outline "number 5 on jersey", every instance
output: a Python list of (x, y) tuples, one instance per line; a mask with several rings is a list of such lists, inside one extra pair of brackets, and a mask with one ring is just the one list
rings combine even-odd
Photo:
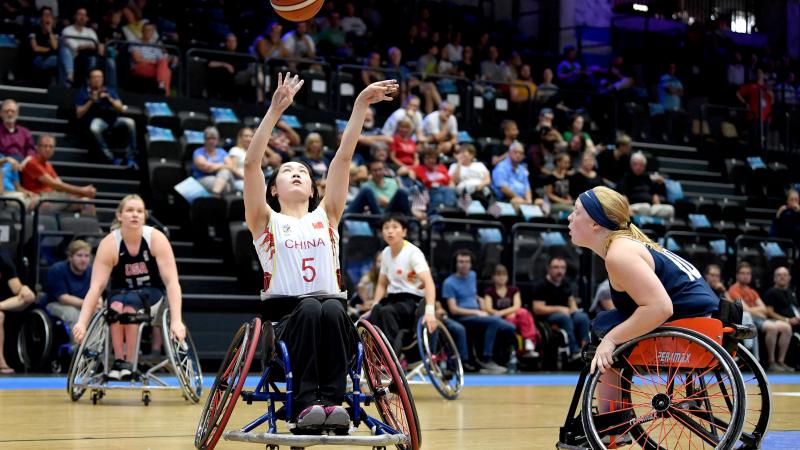
[(314, 281), (316, 277), (316, 271), (312, 264), (315, 258), (302, 258), (302, 265), (303, 281), (310, 283)]

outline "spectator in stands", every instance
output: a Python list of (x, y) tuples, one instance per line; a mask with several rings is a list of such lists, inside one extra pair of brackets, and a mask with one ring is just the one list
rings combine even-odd
[(78, 321), (83, 300), (89, 289), (92, 269), (91, 264), (92, 248), (86, 241), (78, 239), (71, 242), (67, 248), (67, 259), (54, 264), (47, 272), (46, 289), (48, 299), (47, 310), (52, 314), (65, 322), (72, 328)]
[(630, 165), (630, 155), (632, 151), (632, 141), (630, 137), (624, 134), (617, 137), (616, 146), (601, 152), (597, 155), (598, 172), (604, 183), (608, 186), (615, 186), (629, 169)]
[(559, 92), (559, 86), (553, 83), (553, 79), (554, 75), (552, 69), (548, 68), (544, 68), (542, 81), (537, 88), (535, 100), (538, 105), (550, 105), (551, 101), (550, 100), (556, 97)]
[(40, 71), (44, 72), (48, 75), (53, 74), (57, 71), (58, 61), (59, 38), (54, 26), (55, 19), (50, 7), (44, 6), (40, 8), (39, 27), (29, 35), (29, 40), (31, 49), (34, 55), (32, 62), (33, 66)]
[(397, 132), (397, 127), (401, 120), (405, 119), (409, 120), (412, 126), (411, 132), (414, 139), (418, 142), (425, 142), (426, 140), (423, 131), (423, 116), (420, 110), (420, 98), (415, 95), (410, 95), (404, 99), (403, 106), (392, 113), (386, 121), (382, 129), (382, 133), (386, 136), (395, 136)]
[(658, 91), (659, 101), (666, 111), (677, 111), (682, 109), (681, 101), (684, 94), (684, 89), (682, 83), (676, 76), (677, 68), (676, 63), (669, 63), (667, 67), (667, 72), (659, 78)]
[[(63, 29), (62, 34), (65, 43), (59, 47), (59, 85), (69, 87), (75, 80), (75, 61), (80, 57), (90, 70), (98, 66), (98, 57), (103, 56), (105, 51), (104, 46), (100, 43), (95, 30), (88, 26), (89, 20), (87, 9), (83, 7), (76, 9), (73, 24)], [(115, 76), (108, 78), (115, 80)]]
[(569, 185), (571, 198), (575, 199), (583, 192), (603, 184), (602, 180), (595, 169), (596, 161), (595, 154), (587, 150), (582, 154), (580, 164), (575, 172), (571, 175)]
[(739, 90), (737, 89), (745, 83), (745, 68), (742, 62), (742, 56), (741, 52), (737, 51), (733, 54), (733, 58), (727, 69), (727, 82), (730, 87)]
[(454, 114), (454, 107), (448, 102), (441, 102), (439, 105), (439, 110), (428, 114), (423, 120), (423, 132), (430, 142), (436, 145), (437, 150), (443, 154), (449, 155), (453, 152), (458, 141), (458, 125), (457, 120)]
[(119, 41), (126, 40), (123, 29), (122, 22), (122, 9), (109, 9), (103, 17), (103, 21), (99, 25), (97, 32), (100, 42), (105, 45), (112, 40), (117, 40)]
[(273, 58), (286, 58), (289, 56), (289, 52), (281, 39), (282, 27), (278, 22), (273, 22), (268, 25), (266, 34), (257, 37), (253, 46), (256, 50), (256, 53), (265, 60)]
[(219, 133), (216, 127), (210, 126), (204, 130), (204, 146), (196, 149), (193, 154), (192, 176), (200, 182), (203, 187), (211, 193), (217, 195), (229, 192), (234, 188), (232, 170), (234, 165), (232, 160), (224, 149), (218, 146), (219, 138)]
[(274, 157), (271, 160), (271, 166), (274, 162), (276, 168), (283, 162), (288, 161), (294, 157), (294, 152), (291, 147), (299, 146), (301, 142), (299, 134), (285, 121), (279, 120), (275, 127), (268, 143), (268, 147), (280, 156), (282, 162), (277, 162)]
[[(21, 174), (22, 186), (26, 189), (40, 196), (41, 201), (52, 199), (80, 199), (85, 200), (95, 198), (96, 190), (93, 185), (79, 186), (62, 181), (49, 161), (55, 154), (56, 141), (52, 135), (44, 134), (39, 137), (36, 156), (30, 159)], [(59, 210), (64, 208), (67, 204), (50, 204), (47, 209), (52, 210)], [(90, 208), (83, 208), (85, 212), (89, 213), (94, 210)]]
[(341, 17), (338, 12), (332, 11), (328, 17), (328, 25), (325, 27), (321, 27), (321, 31), (317, 35), (318, 45), (321, 53), (326, 55), (349, 56), (347, 37), (346, 33), (341, 24)]
[(375, 254), (373, 263), (368, 272), (364, 273), (357, 284), (357, 293), (360, 300), (359, 304), (356, 307), (356, 317), (360, 317), (364, 313), (368, 311), (372, 302), (380, 273), (382, 258), (382, 252), (380, 251)]
[(529, 181), (529, 176), (527, 165), (522, 162), (524, 158), (524, 149), (521, 143), (515, 141), (510, 147), (508, 153), (508, 157), (499, 163), (492, 171), (492, 188), (496, 197), (499, 201), (509, 202), (518, 210), (520, 204), (533, 204), (533, 199)]
[(435, 74), (438, 72), (439, 50), (438, 46), (432, 42), (427, 45), (427, 52), (418, 59), (416, 66), (417, 71), (424, 74)]
[(304, 22), (298, 22), (295, 29), (286, 33), (281, 39), (285, 48), (288, 53), (288, 57), (295, 58), (316, 58), (316, 45), (313, 37), (308, 32), (308, 21)]
[[(18, 161), (12, 157), (8, 156), (0, 156), (0, 196), (13, 197), (23, 202), (25, 211), (32, 211), (38, 202), (38, 195), (26, 189), (21, 185), (19, 168), (20, 166)], [(4, 203), (5, 207), (13, 207), (14, 203)]]
[[(717, 264), (709, 264), (704, 273), (704, 278), (713, 291), (723, 300), (729, 301), (733, 301), (728, 294), (728, 290), (722, 282), (721, 269)], [(759, 345), (757, 337), (754, 339), (745, 339), (744, 344), (753, 354), (758, 361), (759, 353)], [(752, 314), (746, 310), (743, 313), (742, 324), (756, 326)], [(747, 306), (743, 302), (743, 307)]]
[[(228, 157), (233, 161), (231, 171), (234, 177), (233, 185), (236, 191), (243, 192), (244, 176), (244, 162), (247, 149), (252, 141), (254, 134), (254, 129), (247, 127), (243, 127), (237, 134), (236, 145), (228, 151)], [(280, 156), (267, 147), (262, 158), (262, 168), (270, 166), (278, 166), (281, 162)]]
[(370, 180), (363, 183), (360, 191), (353, 201), (347, 206), (347, 212), (352, 213), (363, 213), (365, 208), (368, 208), (372, 214), (381, 214), (385, 212), (399, 212), (408, 216), (412, 214), (409, 199), (409, 193), (404, 189), (400, 188), (396, 179), (385, 176), (386, 167), (383, 161), (373, 161), (369, 164)]
[(456, 161), (450, 165), (448, 172), (456, 188), (457, 193), (461, 196), (468, 195), (475, 199), (480, 200), (486, 205), (491, 197), (491, 175), (487, 167), (481, 162), (476, 160), (476, 148), (471, 144), (463, 144), (458, 149), (456, 153)]
[(533, 313), (552, 324), (556, 325), (567, 333), (571, 355), (571, 361), (580, 358), (580, 350), (589, 340), (589, 319), (588, 314), (578, 308), (578, 299), (574, 294), (576, 287), (565, 279), (567, 267), (566, 261), (559, 257), (552, 257), (549, 262), (546, 276), (535, 283), (532, 294), (533, 302)]
[(228, 53), (223, 55), (217, 54), (207, 63), (209, 80), (207, 87), (211, 98), (220, 98), (224, 100), (233, 101), (251, 96), (253, 91), (255, 71), (251, 68), (252, 62), (240, 55), (235, 55), (238, 51), (238, 37), (233, 33), (228, 33), (225, 38), (222, 50)]
[(345, 5), (345, 10), (344, 17), (341, 18), (341, 26), (346, 34), (357, 37), (363, 37), (367, 32), (367, 27), (363, 20), (356, 14), (355, 6), (353, 2), (347, 2)]
[(36, 155), (36, 149), (31, 132), (25, 127), (17, 124), (17, 120), (19, 115), (19, 106), (15, 100), (7, 99), (2, 102), (2, 117), (3, 125), (0, 129), (0, 155), (12, 158), (13, 161), (7, 161), (17, 170), (22, 170), (29, 159)]
[(535, 325), (533, 316), (529, 310), (523, 308), (519, 289), (515, 286), (508, 284), (508, 270), (503, 264), (496, 264), (493, 275), (493, 286), (488, 287), (485, 291), (482, 309), (492, 316), (500, 317), (515, 326), (516, 330), (523, 338), (523, 346), (520, 350), (520, 356), (534, 358), (540, 355), (536, 351), (536, 344), (540, 342), (540, 337)]
[(660, 193), (663, 189), (664, 179), (658, 175), (652, 175), (646, 172), (647, 158), (640, 152), (635, 152), (630, 159), (630, 171), (625, 174), (615, 188), (629, 200), (631, 212), (635, 215), (641, 215), (661, 217), (668, 219), (674, 217), (674, 209), (672, 205), (662, 203), (662, 197)]
[(777, 237), (782, 238), (791, 239), (796, 241), (800, 240), (800, 195), (798, 195), (798, 191), (794, 189), (790, 189), (787, 193), (786, 203), (779, 208), (773, 221), (772, 230), (771, 234)]
[[(516, 327), (498, 316), (490, 315), (480, 306), (484, 299), (478, 296), (477, 285), (477, 275), (472, 269), (473, 254), (469, 250), (459, 249), (454, 254), (456, 272), (445, 279), (442, 288), (442, 296), (452, 317), (467, 328), (478, 328), (483, 338), (482, 356), (477, 360), (478, 365), (482, 367), (481, 373), (505, 373), (507, 368), (498, 364), (493, 360), (495, 342), (498, 334), (506, 334), (510, 336), (516, 331)], [(469, 353), (463, 357), (468, 360)]]
[(432, 112), (435, 105), (441, 103), (442, 99), (435, 83), (431, 81), (423, 81), (411, 76), (410, 70), (402, 64), (402, 51), (397, 47), (392, 47), (388, 50), (389, 62), (387, 69), (396, 72), (399, 76), (399, 80), (401, 84), (401, 93), (404, 98), (413, 90), (418, 88), (420, 95), (424, 98), (425, 102), (424, 109), (426, 113)]
[(752, 268), (747, 262), (740, 262), (737, 268), (736, 281), (728, 290), (729, 297), (734, 300), (741, 300), (745, 311), (749, 312), (759, 332), (763, 333), (768, 356), (769, 363), (767, 370), (773, 372), (779, 372), (788, 371), (784, 367), (785, 356), (788, 349), (792, 334), (792, 326), (788, 321), (775, 319), (778, 316), (770, 315), (767, 307), (758, 294), (750, 285), (752, 278)]
[(142, 40), (144, 27), (149, 21), (143, 17), (143, 12), (137, 5), (130, 1), (121, 11), (126, 23), (122, 30), (126, 40), (129, 42), (138, 42)]
[(330, 159), (324, 155), (324, 145), (322, 137), (319, 133), (312, 132), (307, 135), (305, 141), (305, 154), (299, 159), (311, 168), (312, 179), (316, 182), (321, 196), (325, 191), (325, 182), (330, 164)]
[(129, 49), (132, 63), (131, 70), (131, 74), (138, 77), (147, 78), (153, 78), (157, 81), (159, 90), (165, 95), (169, 96), (170, 92), (172, 73), (170, 66), (170, 57), (161, 47), (155, 46), (160, 43), (156, 40), (157, 30), (155, 23), (145, 23), (142, 29), (142, 36), (141, 43), (150, 45), (131, 45)]
[(501, 127), (504, 135), (502, 145), (494, 149), (491, 162), (493, 167), (497, 165), (501, 161), (507, 157), (507, 150), (511, 145), (513, 143), (518, 140), (519, 134), (519, 129), (516, 121), (508, 119), (501, 122)]
[[(774, 285), (765, 293), (764, 302), (767, 308), (767, 314), (770, 318), (787, 323), (792, 327), (795, 332), (800, 331), (800, 306), (796, 295), (791, 285), (791, 276), (788, 268), (784, 266), (780, 266), (774, 270)], [(780, 364), (786, 367), (779, 353), (777, 360)]]
[(616, 309), (611, 295), (610, 281), (606, 279), (598, 285), (590, 309), (590, 314), (596, 314), (603, 311), (607, 311)]
[(413, 123), (405, 116), (397, 125), (396, 132), (390, 145), (390, 158), (393, 164), (399, 167), (406, 167), (410, 168), (420, 165), (416, 142), (412, 138)]
[(564, 212), (571, 213), (574, 208), (574, 200), (570, 193), (570, 177), (571, 159), (569, 154), (565, 153), (561, 153), (555, 156), (556, 167), (548, 177), (546, 177), (545, 192), (550, 203), (550, 212), (557, 215)]
[(461, 31), (455, 31), (451, 33), (449, 43), (443, 48), (446, 48), (449, 61), (456, 66), (463, 60), (463, 56), (464, 48), (462, 44), (463, 35)]
[(576, 49), (571, 45), (564, 48), (564, 59), (558, 65), (556, 71), (560, 86), (569, 89), (578, 89), (586, 87), (585, 77), (585, 73), (581, 65), (577, 60), (577, 56)]
[(774, 89), (775, 99), (775, 103), (784, 105), (789, 108), (796, 106), (798, 103), (798, 92), (794, 85), (796, 77), (794, 72), (786, 72), (786, 75), (784, 81), (776, 85)]
[(459, 75), (466, 78), (471, 81), (476, 81), (480, 72), (480, 66), (474, 59), (474, 49), (470, 46), (465, 46), (463, 52), (463, 59), (458, 63), (457, 70)]
[(537, 85), (533, 82), (531, 68), (529, 64), (522, 64), (515, 80), (513, 80), (514, 84), (510, 86), (511, 101), (515, 103), (526, 103), (537, 97)]
[(488, 50), (487, 59), (481, 62), (481, 79), (489, 81), (493, 81), (501, 83), (506, 83), (511, 81), (511, 75), (507, 66), (503, 63), (499, 62), (499, 52), (496, 46), (492, 45)]
[(414, 167), (416, 179), (423, 183), (430, 195), (429, 214), (432, 214), (439, 206), (455, 207), (457, 198), (454, 184), (449, 174), (447, 167), (439, 162), (439, 151), (429, 146), (423, 153), (423, 164)]
[[(539, 144), (531, 147), (528, 153), (528, 167), (532, 178), (545, 177), (550, 175), (555, 168), (555, 158), (565, 145), (560, 133), (556, 129), (544, 127), (538, 131), (539, 135)], [(536, 185), (535, 180), (532, 180), (532, 185)]]
[(113, 130), (122, 129), (128, 132), (128, 140), (125, 152), (127, 166), (138, 169), (136, 161), (137, 151), (135, 122), (131, 118), (120, 116), (127, 109), (114, 88), (105, 86), (103, 72), (99, 69), (90, 70), (87, 86), (78, 91), (75, 98), (76, 118), (84, 124), (88, 124), (89, 129), (101, 153), (111, 162), (121, 164), (121, 160), (116, 160), (108, 145), (104, 134), (109, 128)]
[(537, 124), (535, 128), (535, 132), (540, 132), (545, 129), (550, 130), (555, 130), (554, 119), (554, 111), (550, 108), (542, 108), (539, 112)]
[(16, 266), (9, 256), (4, 252), (0, 252), (0, 375), (8, 375), (16, 372), (10, 367), (5, 359), (4, 353), (5, 335), (4, 330), (5, 312), (18, 311), (24, 310), (36, 300), (36, 295), (32, 289), (22, 283), (18, 276)]
[(583, 138), (584, 148), (578, 153), (581, 154), (583, 150), (589, 150), (596, 153), (595, 145), (587, 132), (583, 131), (584, 125), (584, 117), (580, 114), (574, 114), (571, 118), (567, 130), (562, 135), (563, 139), (569, 143), (577, 136)]
[(385, 74), (379, 70), (381, 67), (380, 53), (374, 51), (369, 53), (366, 64), (373, 69), (379, 69), (377, 70), (371, 70), (365, 69), (361, 70), (361, 81), (366, 86), (377, 81), (382, 81), (386, 79)]

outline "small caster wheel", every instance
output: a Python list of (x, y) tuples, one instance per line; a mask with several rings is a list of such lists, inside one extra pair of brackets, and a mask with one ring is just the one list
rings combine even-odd
[(266, 448), (266, 450), (279, 450), (279, 446), (277, 445), (267, 445)]
[(100, 393), (98, 391), (94, 390), (91, 394), (91, 398), (93, 405), (96, 405), (98, 401), (101, 397)]
[(149, 391), (144, 391), (142, 394), (142, 401), (147, 407), (150, 403), (151, 399), (151, 395)]

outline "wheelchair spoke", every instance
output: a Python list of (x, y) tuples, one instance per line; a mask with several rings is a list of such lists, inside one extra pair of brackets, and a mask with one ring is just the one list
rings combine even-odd
[[(671, 415), (684, 425), (697, 436), (705, 442), (712, 446), (716, 446), (719, 443), (719, 439), (706, 430), (702, 425), (691, 419), (691, 417), (682, 410), (671, 409)], [(707, 422), (709, 422), (701, 418), (699, 419)]]

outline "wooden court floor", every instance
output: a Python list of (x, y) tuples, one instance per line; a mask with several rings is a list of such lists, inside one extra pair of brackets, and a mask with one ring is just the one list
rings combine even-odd
[[(193, 435), (202, 406), (188, 404), (175, 392), (154, 392), (152, 403), (147, 408), (140, 402), (138, 391), (110, 391), (100, 404), (94, 406), (87, 397), (73, 404), (64, 390), (0, 390), (0, 449), (170, 449), (193, 449)], [(457, 401), (445, 401), (428, 385), (414, 385), (412, 389), (423, 431), (423, 449), (553, 449), (573, 391), (572, 387), (558, 386), (510, 387), (467, 387)], [(775, 409), (770, 430), (800, 430), (800, 397), (783, 395), (800, 390), (800, 385), (773, 385)], [(236, 429), (259, 415), (264, 405), (249, 405), (239, 402), (227, 429)], [(218, 449), (263, 449), (263, 445), (220, 441)]]

